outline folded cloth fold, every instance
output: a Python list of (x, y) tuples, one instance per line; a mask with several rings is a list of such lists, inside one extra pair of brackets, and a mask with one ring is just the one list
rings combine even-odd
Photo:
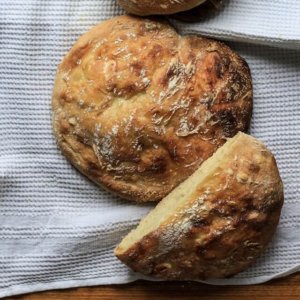
[(189, 23), (185, 23), (178, 21), (171, 21), (180, 32), (187, 33), (200, 33), (204, 35), (231, 41), (245, 42), (300, 50), (300, 1), (296, 0), (276, 0), (272, 1), (268, 0), (224, 0), (222, 6), (218, 12), (198, 22)]

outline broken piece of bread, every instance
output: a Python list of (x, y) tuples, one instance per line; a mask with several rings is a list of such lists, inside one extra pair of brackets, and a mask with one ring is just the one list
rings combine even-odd
[(275, 160), (272, 154), (261, 142), (250, 136), (239, 132), (235, 137), (230, 139), (210, 158), (203, 163), (200, 168), (159, 203), (141, 222), (138, 227), (127, 235), (115, 250), (115, 255), (123, 262), (135, 271), (148, 275), (169, 280), (190, 280), (210, 278), (220, 278), (233, 275), (247, 268), (265, 249), (272, 237), (278, 223), (283, 202), (283, 186)]

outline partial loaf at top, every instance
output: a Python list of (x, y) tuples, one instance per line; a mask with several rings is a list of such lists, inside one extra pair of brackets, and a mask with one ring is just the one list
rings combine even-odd
[(118, 2), (127, 12), (138, 15), (142, 16), (153, 15), (158, 15), (173, 14), (179, 12), (188, 10), (193, 8), (201, 4), (207, 0), (162, 0), (158, 1), (148, 0), (118, 0)]

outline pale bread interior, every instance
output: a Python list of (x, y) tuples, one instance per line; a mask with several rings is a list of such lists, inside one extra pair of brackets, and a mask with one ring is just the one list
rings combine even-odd
[(242, 133), (238, 133), (236, 136), (230, 139), (220, 148), (215, 152), (213, 156), (206, 160), (196, 172), (195, 172), (186, 180), (177, 187), (158, 204), (140, 223), (137, 228), (131, 231), (122, 241), (116, 249), (114, 253), (119, 254), (124, 252), (146, 235), (155, 230), (177, 210), (182, 206), (184, 206), (192, 193), (194, 193), (196, 188), (200, 185), (205, 182), (206, 178), (215, 172), (217, 168), (220, 168), (221, 164), (231, 157), (230, 153), (232, 152), (236, 145), (240, 143), (240, 139), (248, 136)]

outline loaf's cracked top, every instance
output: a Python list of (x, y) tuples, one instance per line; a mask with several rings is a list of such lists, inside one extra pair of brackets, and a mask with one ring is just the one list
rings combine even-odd
[(250, 121), (252, 108), (252, 87), (250, 73), (246, 62), (228, 47), (219, 42), (195, 36), (180, 36), (168, 24), (151, 19), (143, 19), (127, 16), (120, 16), (100, 24), (82, 36), (62, 61), (58, 69), (52, 100), (54, 132), (59, 145), (65, 155), (75, 167), (95, 182), (125, 198), (137, 201), (152, 201), (161, 199), (175, 187), (189, 176), (229, 138), (238, 132), (247, 130)]

